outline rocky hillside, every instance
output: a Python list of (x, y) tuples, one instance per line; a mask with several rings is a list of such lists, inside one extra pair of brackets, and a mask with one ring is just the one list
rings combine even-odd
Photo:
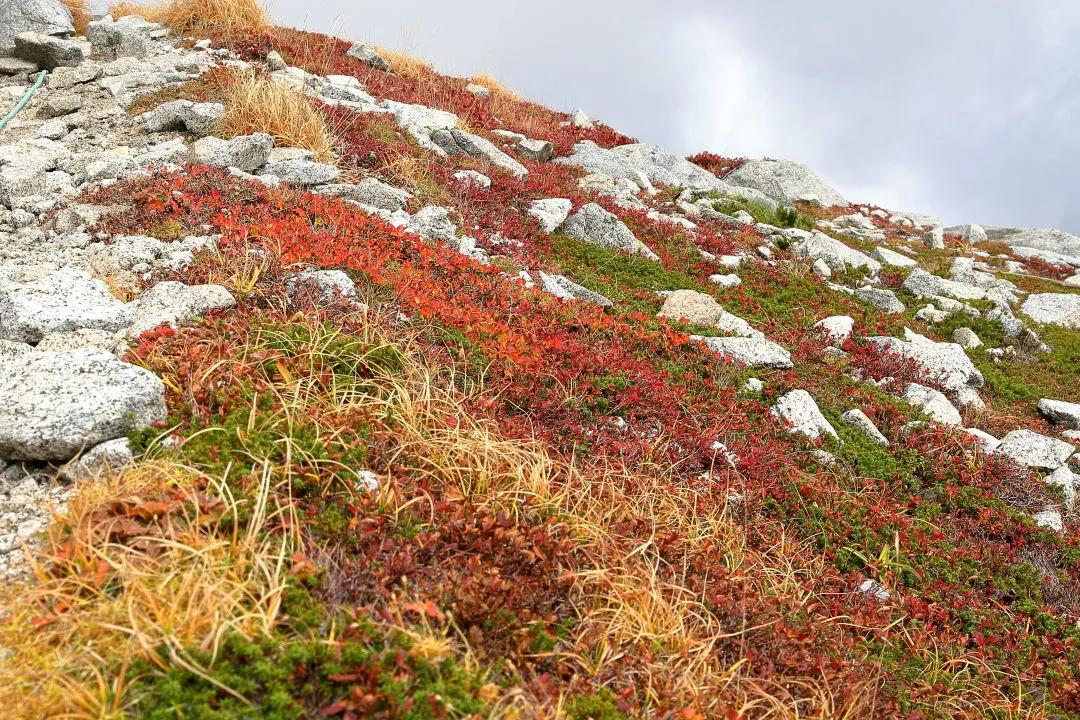
[(252, 0), (116, 7), (103, 19), (54, 0), (0, 0), (0, 282), (0, 705), (11, 718), (669, 718), (1080, 718), (1080, 516), (1073, 507), (1080, 456), (1080, 238), (1059, 231), (945, 226), (935, 217), (852, 202), (797, 162), (679, 155), (625, 136), (578, 110), (569, 114), (531, 104), (489, 77), (454, 78), (396, 52), (275, 26)]

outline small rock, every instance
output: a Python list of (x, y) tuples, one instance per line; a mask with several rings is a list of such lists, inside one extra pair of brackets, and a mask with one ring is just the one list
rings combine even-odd
[(921, 408), (924, 413), (934, 421), (945, 425), (960, 426), (962, 422), (962, 416), (945, 395), (938, 391), (915, 383), (910, 383), (905, 390), (903, 399), (913, 406)]
[(236, 306), (235, 298), (221, 285), (208, 285), (190, 286), (174, 281), (158, 282), (142, 295), (133, 305), (135, 309), (134, 320), (127, 332), (129, 337), (134, 338), (165, 324), (175, 327), (179, 324), (204, 315), (211, 311), (227, 309)]
[(1080, 404), (1071, 403), (1044, 398), (1040, 400), (1037, 407), (1039, 414), (1054, 424), (1080, 431)]
[(651, 260), (659, 260), (655, 253), (635, 237), (631, 230), (614, 214), (594, 203), (589, 203), (567, 218), (559, 227), (567, 236), (607, 248), (619, 250), (633, 254), (639, 254)]
[(282, 57), (276, 50), (272, 50), (267, 54), (266, 59), (267, 69), (271, 72), (277, 72), (283, 70), (287, 67), (287, 64)]
[(473, 83), (468, 83), (465, 88), (465, 91), (481, 99), (486, 99), (490, 97), (491, 93), (490, 89), (484, 86)]
[(549, 233), (553, 232), (564, 223), (569, 215), (573, 205), (572, 200), (560, 198), (534, 200), (529, 207), (528, 214), (539, 221), (542, 231)]
[(966, 428), (965, 432), (974, 437), (978, 440), (982, 447), (983, 452), (988, 453), (993, 451), (1000, 446), (1001, 441), (995, 437), (977, 428)]
[(34, 32), (23, 32), (14, 37), (14, 56), (34, 63), (46, 70), (52, 70), (58, 67), (74, 67), (80, 65), (85, 59), (83, 46), (76, 42)]
[(477, 187), (483, 189), (490, 189), (492, 182), (488, 176), (473, 170), (462, 170), (454, 173), (453, 178), (458, 182), (464, 185)]
[(486, 139), (457, 129), (441, 129), (433, 132), (430, 140), (450, 155), (465, 155), (485, 158), (494, 165), (507, 171), (516, 176), (520, 177), (528, 174), (528, 170), (520, 163), (512, 158)]
[(708, 280), (722, 288), (728, 289), (740, 286), (742, 282), (741, 278), (735, 274), (715, 274), (709, 276)]
[(757, 378), (750, 378), (743, 384), (743, 389), (750, 392), (760, 393), (764, 391), (765, 387), (765, 383), (761, 380)]
[(298, 187), (307, 187), (327, 184), (335, 182), (340, 177), (340, 171), (334, 166), (303, 159), (295, 159), (268, 163), (258, 170), (257, 175), (271, 175), (278, 178), (281, 182)]
[(539, 276), (544, 290), (564, 300), (582, 300), (593, 303), (604, 308), (613, 306), (612, 301), (600, 294), (586, 288), (560, 275), (550, 275), (540, 270)]
[(1080, 294), (1048, 293), (1030, 295), (1021, 307), (1021, 311), (1035, 321), (1039, 323), (1055, 325), (1071, 329), (1080, 329)]
[(186, 130), (196, 135), (202, 136), (210, 134), (220, 121), (224, 113), (224, 106), (220, 103), (195, 103), (188, 100), (175, 100), (161, 105), (145, 115), (148, 132), (181, 131)]
[(572, 126), (582, 129), (592, 129), (596, 126), (594, 122), (582, 109), (578, 108), (572, 113), (571, 120)]
[(854, 319), (849, 316), (834, 316), (823, 319), (814, 325), (815, 329), (828, 338), (829, 342), (837, 346), (843, 345), (846, 341), (852, 337), (854, 326)]
[(887, 448), (890, 444), (888, 440), (880, 431), (870, 418), (863, 413), (860, 409), (853, 409), (841, 415), (843, 420), (854, 427), (859, 430), (877, 444)]
[(286, 291), (293, 297), (298, 297), (305, 288), (315, 289), (322, 301), (329, 301), (340, 295), (345, 298), (354, 298), (357, 293), (355, 283), (345, 272), (338, 270), (310, 270), (299, 273), (286, 281)]
[(1035, 468), (1047, 471), (1058, 470), (1076, 451), (1076, 447), (1062, 440), (1042, 435), (1026, 429), (1009, 432), (1003, 439), (996, 452), (1006, 455), (1025, 467)]
[(523, 156), (539, 162), (547, 162), (554, 156), (554, 146), (551, 142), (531, 139), (526, 139), (517, 143), (515, 149), (519, 154)]
[(1033, 519), (1038, 526), (1053, 530), (1059, 533), (1064, 531), (1064, 522), (1061, 513), (1056, 510), (1049, 508), (1033, 515)]
[(859, 593), (878, 601), (885, 602), (891, 599), (891, 593), (880, 583), (872, 579), (868, 579), (859, 585), (858, 590)]
[(944, 249), (944, 239), (943, 228), (939, 227), (933, 227), (923, 232), (921, 239), (924, 245), (931, 249)]
[(887, 289), (867, 287), (856, 289), (853, 296), (887, 313), (894, 314), (903, 313), (907, 309), (905, 304), (899, 300), (893, 291)]
[(1062, 466), (1044, 478), (1044, 481), (1049, 485), (1058, 488), (1062, 491), (1067, 508), (1072, 508), (1075, 502), (1076, 494), (1076, 483), (1080, 480), (1066, 464)]
[(197, 141), (190, 147), (188, 159), (190, 163), (224, 168), (234, 167), (244, 172), (250, 172), (265, 165), (269, 161), (274, 142), (272, 137), (264, 132), (245, 136), (239, 136), (226, 141), (216, 137), (208, 136)]
[(354, 58), (379, 71), (388, 72), (391, 70), (390, 64), (383, 58), (374, 49), (362, 42), (355, 42), (346, 53), (347, 55)]
[(799, 389), (790, 392), (778, 399), (777, 403), (771, 408), (770, 413), (789, 424), (791, 433), (800, 433), (812, 439), (816, 439), (823, 434), (839, 439), (835, 430), (822, 414), (814, 399), (807, 391)]
[(750, 367), (764, 367), (782, 369), (794, 368), (790, 353), (783, 347), (762, 337), (707, 337), (692, 335), (690, 340), (702, 342), (713, 352)]
[(870, 254), (884, 264), (896, 267), (909, 268), (917, 267), (918, 262), (914, 259), (897, 252), (878, 246)]
[(61, 476), (70, 482), (81, 481), (111, 471), (118, 471), (123, 469), (133, 462), (134, 456), (128, 438), (118, 438), (98, 445), (64, 467), (61, 471)]
[(982, 341), (974, 331), (966, 327), (962, 327), (954, 330), (952, 338), (955, 343), (968, 350), (977, 348), (983, 345)]

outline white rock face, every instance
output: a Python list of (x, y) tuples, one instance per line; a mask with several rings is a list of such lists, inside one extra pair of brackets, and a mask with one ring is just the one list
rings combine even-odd
[(713, 337), (691, 336), (692, 340), (704, 342), (710, 350), (722, 356), (731, 358), (735, 361), (751, 367), (766, 367), (782, 369), (794, 368), (790, 353), (780, 345), (762, 338), (754, 337)]
[(1049, 399), (1041, 399), (1038, 404), (1038, 412), (1044, 417), (1053, 423), (1071, 429), (1080, 430), (1080, 404), (1066, 402)]
[(63, 352), (33, 352), (0, 358), (0, 457), (16, 460), (67, 460), (79, 452), (153, 424), (165, 418), (164, 383), (149, 371), (122, 362), (109, 352), (98, 349), (82, 349)]
[(792, 433), (800, 433), (814, 439), (826, 434), (838, 439), (836, 431), (822, 414), (815, 400), (807, 391), (799, 389), (790, 392), (780, 398), (770, 411), (771, 414), (789, 424)]
[(1076, 485), (1080, 480), (1071, 470), (1067, 464), (1062, 466), (1044, 478), (1045, 482), (1049, 485), (1060, 489), (1064, 495), (1066, 506), (1070, 508), (1075, 504), (1076, 492)]
[(271, 176), (286, 184), (303, 188), (333, 183), (337, 181), (340, 176), (340, 172), (335, 166), (300, 158), (265, 163), (258, 171), (258, 176)]
[(904, 391), (903, 399), (913, 406), (921, 408), (924, 413), (934, 421), (945, 425), (958, 426), (962, 425), (962, 418), (959, 412), (944, 394), (933, 389), (911, 382)]
[(1076, 452), (1076, 448), (1068, 442), (1036, 433), (1030, 430), (1023, 429), (1010, 432), (1002, 440), (997, 452), (1008, 456), (1023, 466), (1049, 471), (1057, 470)]
[(1080, 295), (1074, 294), (1052, 293), (1030, 295), (1021, 308), (1021, 312), (1025, 314), (1038, 323), (1050, 324), (1072, 329), (1080, 329)]
[(898, 314), (904, 312), (907, 308), (905, 304), (900, 300), (893, 291), (885, 288), (876, 288), (867, 286), (854, 291), (855, 297), (887, 313), (894, 314)]
[(169, 281), (159, 283), (151, 288), (135, 302), (135, 316), (127, 334), (133, 338), (165, 324), (175, 327), (179, 324), (194, 318), (202, 316), (211, 311), (227, 309), (236, 306), (236, 300), (224, 287), (217, 285), (189, 286), (178, 282)]
[(405, 210), (409, 201), (413, 196), (408, 192), (383, 182), (373, 177), (368, 177), (355, 184), (343, 184), (337, 185), (331, 184), (318, 186), (312, 190), (319, 194), (336, 196), (368, 206), (387, 211), (392, 213)]
[(540, 271), (539, 276), (542, 288), (549, 293), (565, 300), (581, 300), (595, 304), (601, 307), (612, 307), (612, 301), (602, 295), (574, 282), (563, 276), (550, 274)]
[(977, 428), (966, 428), (965, 432), (974, 437), (979, 441), (983, 451), (987, 453), (991, 452), (1001, 445), (1001, 441), (988, 433)]
[(708, 276), (709, 281), (724, 289), (730, 289), (738, 286), (742, 284), (741, 278), (735, 274), (716, 274)]
[(726, 176), (725, 181), (730, 184), (753, 188), (763, 193), (778, 203), (790, 204), (806, 195), (814, 195), (823, 206), (844, 206), (850, 204), (841, 194), (815, 174), (804, 164), (782, 160), (758, 160), (747, 162)]
[(943, 296), (959, 300), (980, 300), (985, 298), (987, 294), (984, 289), (933, 275), (921, 269), (915, 269), (905, 280), (902, 287), (917, 297), (924, 298), (932, 298), (936, 296)]
[(849, 247), (843, 243), (819, 231), (814, 231), (810, 236), (796, 241), (792, 248), (794, 255), (813, 261), (822, 260), (833, 272), (842, 272), (849, 268), (864, 268), (873, 273), (879, 271), (882, 267), (880, 263), (862, 252)]
[(602, 174), (617, 180), (628, 180), (640, 186), (644, 184), (643, 179), (650, 184), (657, 183), (673, 187), (687, 187), (718, 190), (722, 192), (732, 190), (730, 186), (711, 173), (680, 156), (653, 145), (643, 144), (631, 144), (608, 149), (602, 148), (587, 139), (574, 145), (569, 156), (556, 159), (556, 163), (580, 166), (592, 173)]
[(614, 214), (594, 203), (589, 203), (567, 218), (560, 228), (567, 236), (607, 248), (619, 250), (633, 254), (639, 254), (651, 260), (659, 260), (658, 256), (649, 248), (634, 236), (633, 232)]
[(905, 328), (906, 341), (888, 337), (871, 337), (866, 340), (875, 343), (881, 348), (915, 360), (926, 369), (928, 377), (935, 377), (950, 390), (964, 386), (981, 387), (985, 380), (960, 345), (953, 343), (938, 343)]
[(854, 319), (849, 316), (832, 316), (818, 322), (813, 326), (832, 344), (839, 346), (851, 338), (854, 330)]
[(1051, 508), (1049, 508), (1031, 516), (1037, 525), (1054, 531), (1059, 533), (1064, 531), (1064, 523), (1063, 518), (1060, 512)]
[(915, 259), (881, 246), (874, 248), (871, 255), (884, 264), (896, 267), (909, 268), (917, 267), (918, 263)]
[(131, 322), (131, 313), (124, 303), (109, 293), (107, 285), (84, 272), (64, 268), (27, 282), (14, 282), (0, 279), (0, 339), (36, 344), (47, 334), (88, 328), (112, 331), (123, 329)]
[(572, 200), (561, 198), (553, 198), (533, 201), (527, 213), (538, 220), (543, 231), (549, 233), (554, 232), (568, 217), (573, 205)]
[(853, 409), (846, 412), (841, 416), (843, 420), (860, 431), (874, 442), (886, 448), (890, 444), (888, 440), (880, 431), (870, 418), (863, 413), (861, 409)]
[(956, 329), (953, 334), (953, 341), (965, 349), (974, 349), (983, 345), (983, 343), (976, 333), (969, 328), (962, 327)]
[(313, 290), (321, 301), (329, 301), (338, 296), (345, 298), (354, 298), (357, 293), (355, 283), (343, 270), (308, 270), (297, 274), (286, 281), (286, 290), (291, 296), (296, 297), (300, 295), (306, 290)]

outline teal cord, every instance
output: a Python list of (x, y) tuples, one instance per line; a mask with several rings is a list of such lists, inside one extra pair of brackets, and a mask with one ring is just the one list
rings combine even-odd
[(41, 86), (48, 72), (43, 69), (39, 74), (35, 83), (25, 94), (19, 102), (15, 106), (0, 122), (0, 132), (9, 123), (26, 104)]

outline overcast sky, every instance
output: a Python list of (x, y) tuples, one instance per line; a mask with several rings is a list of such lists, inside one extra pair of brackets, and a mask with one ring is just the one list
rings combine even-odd
[(271, 9), (278, 23), (405, 50), (429, 61), (442, 72), (467, 76), (484, 70), (530, 99), (567, 112), (578, 107), (624, 133), (686, 155), (705, 150), (731, 156), (787, 158), (804, 162), (853, 201), (869, 202), (893, 209), (936, 213), (948, 224), (974, 222), (990, 225), (1056, 227), (1080, 234), (1080, 2), (1069, 0), (552, 0), (395, 0), (383, 2), (276, 0)]

